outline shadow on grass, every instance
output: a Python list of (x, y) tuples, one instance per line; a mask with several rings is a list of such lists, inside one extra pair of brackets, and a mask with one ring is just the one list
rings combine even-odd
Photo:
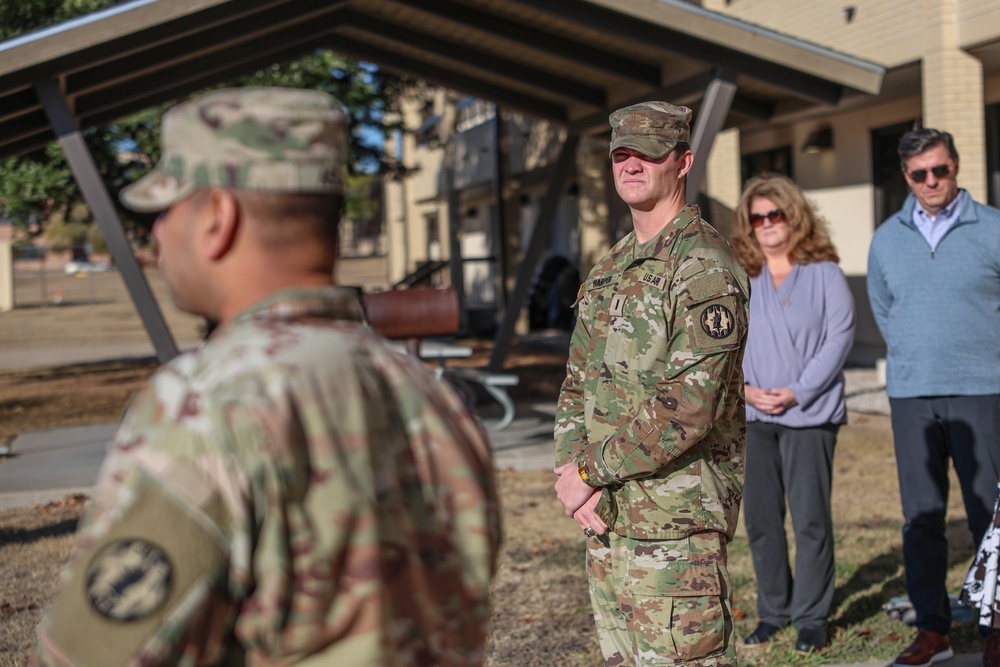
[(46, 400), (39, 398), (15, 398), (0, 400), (0, 417), (7, 413), (13, 413), (17, 411), (40, 406), (44, 404)]
[(946, 535), (949, 547), (948, 569), (959, 565), (971, 566), (978, 545), (974, 545), (967, 523), (963, 520), (955, 519), (948, 521), (946, 527)]
[(835, 590), (832, 608), (837, 609), (850, 599), (848, 605), (832, 625), (837, 627), (846, 628), (862, 623), (878, 613), (882, 613), (882, 604), (893, 596), (905, 594), (905, 576), (899, 572), (902, 561), (902, 551), (899, 546), (886, 551), (859, 567), (846, 583)]
[(0, 528), (0, 547), (12, 544), (25, 544), (48, 538), (70, 535), (76, 531), (78, 520), (74, 518), (60, 521), (55, 523), (30, 529), (10, 528)]
[(531, 544), (507, 542), (492, 595), (493, 616), (491, 620), (486, 665), (493, 667), (523, 667), (527, 665), (600, 665), (600, 656), (591, 608), (585, 565), (586, 550), (583, 537), (571, 538), (545, 537)]
[[(832, 609), (836, 610), (847, 602), (847, 606), (832, 625), (841, 628), (848, 628), (862, 623), (879, 613), (884, 613), (882, 606), (893, 597), (907, 595), (902, 547), (898, 546), (887, 550), (859, 567), (849, 579), (835, 590)], [(958, 566), (970, 565), (975, 551), (965, 521), (961, 519), (952, 519), (946, 523), (946, 534), (949, 545), (949, 558), (948, 569)]]
[(108, 298), (97, 298), (91, 299), (85, 296), (76, 296), (78, 297), (68, 298), (58, 303), (43, 301), (17, 301), (16, 306), (17, 310), (64, 309), (78, 307), (87, 307), (97, 305), (108, 305), (117, 303), (116, 300)]
[(529, 547), (515, 547), (507, 549), (507, 556), (515, 568), (549, 568), (559, 571), (566, 571), (575, 578), (579, 577), (582, 581), (586, 581), (585, 573), (586, 559), (586, 546), (582, 539), (571, 539), (549, 538)]

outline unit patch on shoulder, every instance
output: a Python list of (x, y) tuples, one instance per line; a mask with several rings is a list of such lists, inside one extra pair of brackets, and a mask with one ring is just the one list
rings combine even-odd
[(734, 286), (735, 280), (728, 271), (713, 271), (688, 277), (679, 290), (679, 295), (685, 307), (685, 322), (690, 338), (691, 349), (698, 354), (713, 354), (721, 351), (738, 349), (747, 329), (747, 312), (746, 303)]
[(221, 583), (230, 552), (223, 528), (229, 521), (224, 503), (199, 468), (174, 460), (166, 470), (185, 473), (184, 485), (202, 483), (202, 499), (187, 493), (180, 484), (166, 485), (141, 465), (134, 466), (124, 481), (130, 490), (127, 503), (102, 534), (88, 536), (93, 541), (70, 570), (49, 612), (45, 639), (65, 657), (65, 664), (113, 667), (141, 664), (144, 648), (167, 636), (159, 634), (173, 622), (180, 627), (189, 622), (213, 587)]
[(113, 621), (127, 623), (144, 618), (157, 611), (168, 600), (173, 580), (173, 567), (165, 552), (155, 544), (142, 539), (123, 539), (107, 545), (95, 555), (88, 566), (85, 578), (86, 596), (93, 609), (102, 616)]
[(734, 320), (733, 313), (725, 306), (717, 303), (706, 306), (702, 311), (700, 315), (700, 325), (703, 331), (709, 336), (714, 339), (720, 340), (726, 338), (732, 333), (734, 325)]

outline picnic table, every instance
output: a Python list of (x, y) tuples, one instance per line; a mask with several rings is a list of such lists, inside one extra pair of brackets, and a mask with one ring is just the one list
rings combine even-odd
[(400, 349), (423, 360), (436, 361), (435, 374), (454, 386), (471, 401), (471, 393), (463, 386), (468, 384), (480, 386), (504, 411), (499, 419), (482, 419), (483, 426), (490, 430), (501, 430), (507, 428), (515, 418), (515, 405), (506, 389), (519, 383), (517, 374), (491, 372), (485, 369), (446, 365), (449, 360), (467, 358), (474, 354), (471, 347), (439, 338), (457, 335), (459, 328), (457, 298), (452, 288), (433, 288), (416, 287), (403, 290), (392, 290), (364, 294), (362, 300), (370, 325), (391, 340), (400, 341)]

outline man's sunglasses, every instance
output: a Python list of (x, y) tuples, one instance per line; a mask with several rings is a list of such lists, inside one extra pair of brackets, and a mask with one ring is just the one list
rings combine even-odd
[(769, 220), (773, 224), (777, 224), (785, 222), (785, 213), (780, 209), (775, 209), (765, 213), (752, 213), (749, 217), (750, 224), (755, 228), (762, 226), (765, 219)]
[[(932, 167), (930, 171), (934, 175), (936, 179), (942, 179), (946, 177), (950, 174), (950, 166), (947, 164), (943, 164)], [(919, 169), (908, 172), (909, 177), (916, 183), (923, 183), (926, 179), (928, 171), (927, 169)]]

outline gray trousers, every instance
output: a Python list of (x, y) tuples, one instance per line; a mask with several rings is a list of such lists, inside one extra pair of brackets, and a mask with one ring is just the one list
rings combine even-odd
[[(797, 630), (825, 626), (834, 595), (834, 547), (831, 508), (832, 465), (838, 425), (828, 424), (811, 428), (792, 428), (761, 422), (748, 422), (747, 427), (747, 445), (743, 502), (746, 526), (758, 587), (758, 614), (761, 621), (779, 627), (792, 623)], [(785, 529), (786, 497), (791, 510), (796, 548), (794, 579), (791, 570)]]
[(903, 533), (903, 553), (908, 594), (916, 612), (916, 624), (919, 628), (947, 634), (950, 628), (951, 610), (945, 587), (948, 564), (948, 544), (946, 536), (946, 513), (949, 490), (948, 459), (952, 459), (964, 499), (968, 527), (975, 545), (979, 544), (992, 520), (1000, 465), (1000, 395), (890, 398), (891, 414), (904, 522)]

